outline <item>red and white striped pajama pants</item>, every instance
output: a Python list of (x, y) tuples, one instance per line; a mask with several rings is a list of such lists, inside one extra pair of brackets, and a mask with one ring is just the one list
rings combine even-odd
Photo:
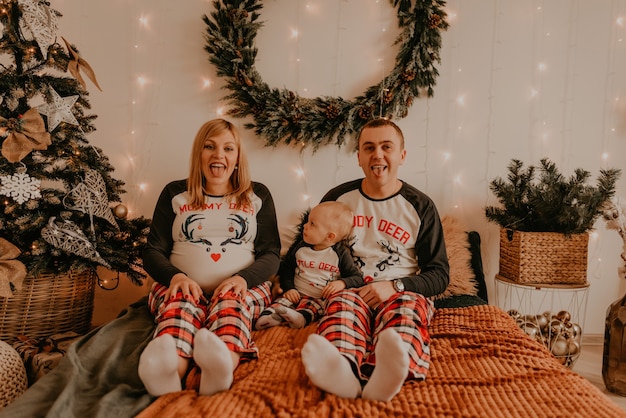
[(383, 329), (394, 328), (407, 344), (410, 361), (408, 378), (425, 379), (430, 363), (430, 336), (428, 330), (428, 325), (434, 314), (434, 304), (422, 295), (407, 291), (395, 294), (375, 309), (371, 309), (355, 291), (344, 290), (333, 295), (326, 301), (325, 314), (320, 321), (317, 333), (329, 340), (357, 369), (362, 381), (369, 380), (375, 364), (375, 349), (378, 335)]
[(251, 338), (252, 325), (261, 313), (271, 303), (271, 282), (268, 281), (256, 287), (249, 288), (243, 300), (237, 297), (231, 291), (212, 303), (203, 301), (197, 304), (192, 300), (182, 297), (182, 292), (178, 292), (175, 297), (165, 301), (164, 296), (169, 287), (157, 283), (153, 284), (148, 299), (148, 306), (155, 319), (156, 326), (154, 337), (166, 334), (172, 335), (175, 339), (179, 357), (192, 358), (193, 354), (193, 339), (198, 329), (205, 328), (217, 335), (227, 346), (230, 350), (241, 354), (241, 359), (252, 359), (258, 357), (258, 349)]

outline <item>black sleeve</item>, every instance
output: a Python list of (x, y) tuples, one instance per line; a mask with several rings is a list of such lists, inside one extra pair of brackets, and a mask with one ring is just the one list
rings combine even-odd
[(237, 273), (247, 281), (249, 287), (254, 287), (268, 280), (277, 272), (280, 261), (280, 250), (281, 246), (277, 223), (277, 219), (273, 199), (269, 190), (266, 186), (260, 183), (253, 182), (253, 189), (255, 194), (261, 199), (262, 203), (261, 208), (257, 214), (257, 234), (255, 238), (255, 261), (249, 266)]
[(441, 222), (434, 203), (430, 203), (420, 213), (422, 222), (416, 243), (415, 250), (420, 271), (418, 275), (406, 277), (402, 279), (406, 290), (412, 291), (421, 294), (426, 297), (434, 296), (444, 292), (449, 283), (449, 266)]
[(362, 286), (364, 282), (362, 275), (355, 263), (353, 258), (348, 248), (343, 243), (339, 243), (334, 246), (334, 248), (338, 255), (339, 259), (339, 267), (341, 276), (340, 279), (346, 283), (346, 288), (353, 288)]
[(168, 287), (172, 278), (175, 274), (183, 272), (172, 264), (169, 259), (170, 254), (173, 246), (172, 227), (175, 218), (175, 214), (172, 207), (172, 198), (186, 189), (186, 180), (179, 180), (168, 184), (162, 191), (158, 199), (151, 222), (150, 231), (147, 238), (147, 243), (143, 253), (143, 266), (147, 273), (156, 281)]
[(297, 269), (296, 254), (297, 250), (304, 245), (304, 241), (299, 241), (296, 245), (292, 245), (287, 254), (283, 258), (280, 265), (278, 273), (280, 285), (283, 292), (293, 289), (295, 289), (295, 282), (294, 282), (296, 267)]

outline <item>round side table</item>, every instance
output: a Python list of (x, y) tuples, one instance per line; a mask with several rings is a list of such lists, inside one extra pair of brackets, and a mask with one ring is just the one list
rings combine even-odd
[(580, 284), (552, 284), (518, 283), (497, 274), (495, 278), (496, 290), (496, 304), (514, 317), (520, 327), (529, 335), (544, 344), (561, 363), (571, 368), (580, 355), (582, 344), (582, 335), (586, 313), (589, 286), (588, 282)]

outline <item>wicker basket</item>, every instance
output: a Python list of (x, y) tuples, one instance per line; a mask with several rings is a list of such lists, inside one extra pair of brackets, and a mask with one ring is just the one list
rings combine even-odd
[(585, 284), (587, 277), (587, 261), (589, 236), (587, 233), (567, 235), (553, 232), (524, 232), (501, 228), (500, 233), (500, 248), (499, 275), (518, 283), (543, 284)]
[(9, 340), (20, 335), (24, 335), (33, 338), (47, 337), (54, 334), (73, 331), (83, 335), (90, 330), (93, 311), (95, 287), (97, 276), (93, 270), (89, 269), (78, 272), (73, 271), (63, 274), (43, 273), (35, 277), (28, 275), (25, 279), (21, 290), (10, 298), (0, 297), (0, 340)]

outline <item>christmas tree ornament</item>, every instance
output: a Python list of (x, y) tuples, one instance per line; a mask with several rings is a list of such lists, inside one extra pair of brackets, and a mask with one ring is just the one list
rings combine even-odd
[(88, 78), (92, 81), (99, 90), (102, 91), (96, 79), (95, 73), (87, 61), (83, 59), (67, 40), (63, 37), (61, 37), (65, 44), (71, 57), (71, 59), (68, 65), (68, 70), (81, 85), (86, 89), (86, 84), (80, 73), (81, 70), (83, 70)]
[(42, 238), (51, 245), (68, 253), (89, 259), (105, 267), (110, 268), (109, 263), (104, 260), (96, 250), (91, 242), (87, 238), (82, 231), (74, 222), (67, 220), (60, 222), (55, 222), (56, 217), (54, 216), (49, 218), (48, 225), (41, 230)]
[(110, 209), (106, 191), (106, 187), (103, 177), (95, 170), (86, 170), (84, 181), (73, 188), (64, 199), (64, 203), (67, 209), (77, 210), (92, 216), (97, 216), (105, 219), (117, 228), (118, 226)]
[(33, 199), (41, 197), (40, 188), (41, 184), (40, 180), (30, 177), (26, 172), (26, 166), (18, 168), (15, 174), (11, 175), (0, 176), (0, 180), (1, 184), (0, 189), (0, 195), (4, 195), (10, 197), (18, 203), (22, 204), (30, 199)]
[(39, 46), (41, 52), (44, 57), (46, 56), (49, 46), (54, 43), (55, 34), (58, 28), (58, 24), (56, 12), (51, 9), (48, 2), (37, 0), (20, 0), (19, 2), (22, 13), (22, 18), (19, 22), (20, 29), (28, 40), (35, 40)]
[(126, 206), (122, 204), (118, 204), (118, 205), (114, 207), (113, 212), (116, 217), (122, 219), (126, 218), (127, 214), (128, 214), (128, 210)]
[(26, 276), (27, 272), (25, 265), (20, 261), (15, 259), (20, 255), (21, 251), (15, 245), (3, 238), (0, 238), (0, 297), (9, 298), (13, 296), (15, 292), (21, 290), (23, 282)]
[(102, 278), (100, 274), (98, 274), (98, 276), (97, 283), (100, 288), (104, 290), (115, 290), (119, 285), (120, 274), (118, 270), (116, 277), (108, 278)]
[(2, 154), (8, 161), (13, 163), (21, 161), (25, 157), (33, 150), (45, 150), (51, 143), (51, 139), (50, 135), (45, 129), (45, 124), (37, 109), (31, 108), (25, 113), (15, 118), (6, 119), (0, 116), (0, 134), (6, 137), (2, 145)]
[(62, 97), (52, 88), (50, 88), (51, 101), (36, 107), (40, 113), (47, 116), (48, 126), (48, 131), (51, 132), (58, 126), (61, 121), (75, 125), (79, 125), (79, 124), (72, 112), (72, 108), (80, 96), (76, 95), (66, 97)]

